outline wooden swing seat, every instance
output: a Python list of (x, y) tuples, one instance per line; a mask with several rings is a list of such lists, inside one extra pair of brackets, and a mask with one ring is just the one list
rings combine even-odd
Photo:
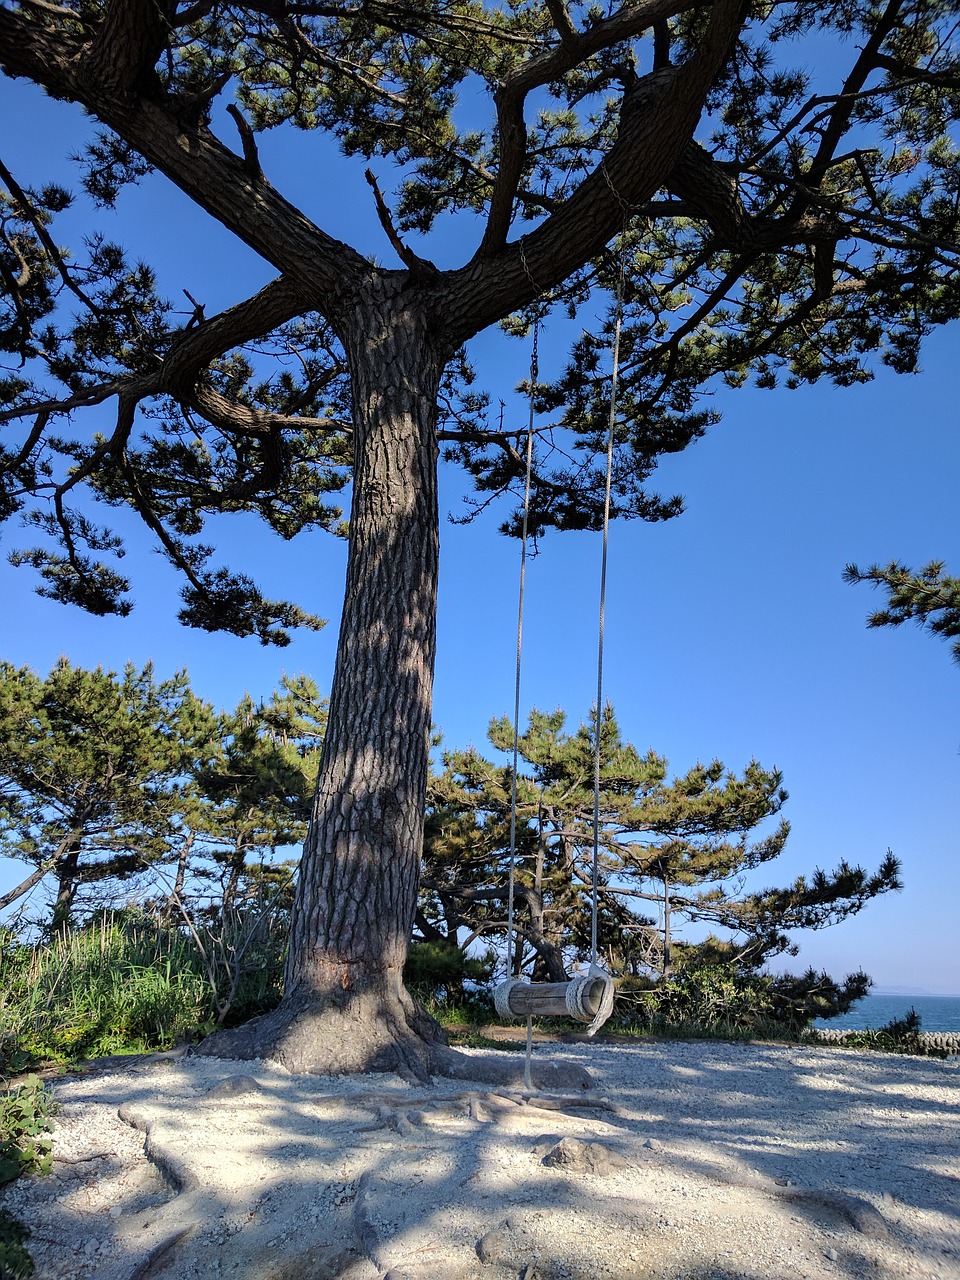
[(593, 966), (591, 973), (560, 983), (531, 983), (515, 978), (501, 982), (494, 991), (494, 1002), (498, 1015), (506, 1019), (521, 1019), (540, 1016), (559, 1016), (590, 1024), (595, 1031), (612, 1011), (612, 978)]

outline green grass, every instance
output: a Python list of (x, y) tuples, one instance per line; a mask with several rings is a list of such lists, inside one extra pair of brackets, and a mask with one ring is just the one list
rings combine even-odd
[(74, 1062), (87, 1058), (167, 1049), (181, 1039), (195, 1039), (213, 1029), (222, 1010), (224, 987), (234, 992), (228, 1022), (242, 1020), (278, 1002), (281, 956), (276, 946), (245, 951), (239, 968), (240, 980), (229, 969), (230, 940), (206, 938), (208, 959), (216, 954), (226, 961), (215, 966), (204, 963), (193, 938), (175, 928), (125, 922), (106, 917), (97, 924), (44, 943), (28, 945), (7, 934), (0, 941), (0, 1075), (9, 1075), (41, 1064)]

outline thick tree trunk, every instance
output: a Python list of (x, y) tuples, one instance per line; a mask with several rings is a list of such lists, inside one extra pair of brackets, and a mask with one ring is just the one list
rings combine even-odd
[(444, 362), (418, 314), (384, 299), (379, 307), (368, 300), (347, 347), (354, 381), (355, 465), (345, 601), (316, 798), (297, 883), (283, 1001), (278, 1010), (235, 1033), (235, 1044), (210, 1044), (209, 1051), (265, 1053), (298, 1072), (404, 1068), (420, 1076), (427, 1072), (430, 1042), (443, 1036), (405, 991), (401, 978), (417, 901), (429, 749), (435, 644), (439, 533), (436, 424), (438, 388)]

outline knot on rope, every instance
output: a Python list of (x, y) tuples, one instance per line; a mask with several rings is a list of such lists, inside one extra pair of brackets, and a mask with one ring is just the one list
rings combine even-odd
[(509, 1000), (512, 990), (518, 985), (523, 985), (523, 980), (519, 978), (509, 978), (497, 985), (493, 994), (495, 1009), (498, 1016), (506, 1020), (516, 1019), (518, 1015), (511, 1010)]
[[(568, 1012), (573, 1019), (588, 1024), (586, 1031), (587, 1036), (593, 1036), (611, 1016), (615, 999), (615, 986), (612, 977), (603, 969), (595, 963), (591, 963), (587, 974), (574, 977), (569, 984), (565, 993), (565, 1001)], [(587, 994), (598, 980), (604, 984), (596, 1014), (591, 1014), (585, 1003)]]

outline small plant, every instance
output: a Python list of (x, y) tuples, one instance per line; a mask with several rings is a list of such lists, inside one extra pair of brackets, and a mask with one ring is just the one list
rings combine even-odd
[[(835, 1047), (863, 1049), (910, 1055), (946, 1058), (949, 1053), (941, 1046), (926, 1044), (921, 1037), (921, 1017), (912, 1007), (903, 1018), (894, 1019), (880, 1028), (847, 1031), (840, 1039), (832, 1039), (828, 1042)], [(815, 1029), (808, 1033), (808, 1038), (816, 1042), (823, 1040)]]
[(30, 1233), (28, 1229), (5, 1211), (0, 1209), (0, 1280), (26, 1280), (34, 1274), (34, 1263), (24, 1243)]
[(11, 1181), (23, 1173), (44, 1175), (51, 1169), (51, 1143), (52, 1115), (55, 1107), (38, 1076), (30, 1075), (19, 1085), (0, 1097), (0, 1184)]

